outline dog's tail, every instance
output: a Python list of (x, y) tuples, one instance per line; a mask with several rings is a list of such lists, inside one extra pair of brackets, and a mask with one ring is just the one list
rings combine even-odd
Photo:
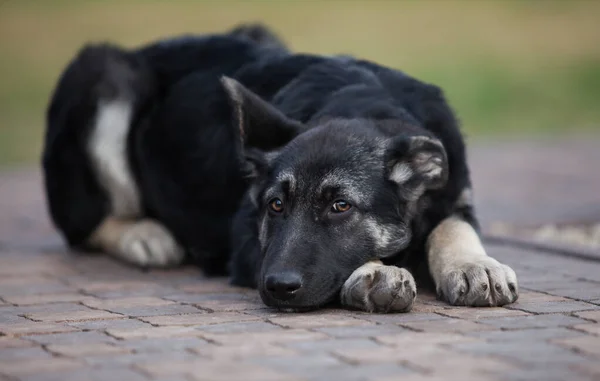
[(267, 47), (274, 48), (284, 51), (289, 51), (289, 50), (286, 44), (275, 31), (263, 24), (257, 22), (255, 23), (245, 23), (234, 26), (228, 33), (231, 35), (247, 38), (254, 42)]

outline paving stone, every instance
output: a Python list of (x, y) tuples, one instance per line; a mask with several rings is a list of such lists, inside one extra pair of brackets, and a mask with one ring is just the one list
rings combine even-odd
[(187, 349), (198, 348), (205, 346), (213, 346), (206, 341), (197, 337), (167, 337), (165, 338), (153, 338), (137, 340), (129, 340), (118, 343), (119, 348), (121, 348), (139, 353), (153, 353), (175, 351), (182, 351)]
[(317, 332), (312, 332), (305, 329), (288, 329), (281, 331), (270, 331), (246, 333), (232, 333), (228, 334), (220, 333), (213, 333), (205, 332), (201, 333), (202, 337), (212, 342), (215, 342), (224, 345), (233, 345), (237, 343), (283, 343), (301, 341), (312, 341), (325, 339), (329, 338), (325, 334)]
[(5, 362), (23, 360), (30, 360), (34, 361), (39, 358), (48, 358), (52, 356), (41, 347), (28, 347), (26, 348), (8, 348), (0, 349), (0, 363)]
[(52, 358), (38, 358), (33, 361), (29, 359), (0, 361), (0, 372), (11, 377), (20, 378), (31, 375), (37, 375), (79, 368), (85, 365), (78, 360), (65, 358)]
[(18, 338), (12, 337), (0, 336), (0, 349), (21, 348), (30, 347), (34, 345), (32, 342)]
[(299, 381), (298, 378), (281, 373), (262, 366), (252, 364), (238, 363), (233, 366), (230, 361), (213, 361), (206, 359), (196, 359), (192, 360), (180, 360), (172, 362), (160, 362), (136, 364), (136, 367), (148, 373), (155, 375), (182, 375), (187, 376), (196, 381), (221, 381), (238, 380), (253, 381)]
[(42, 335), (30, 336), (24, 336), (23, 339), (29, 340), (41, 344), (47, 345), (51, 344), (60, 345), (81, 345), (103, 343), (111, 343), (115, 341), (113, 338), (103, 333), (94, 331), (88, 332), (81, 332), (63, 333)]
[(589, 310), (600, 310), (600, 307), (592, 304), (578, 301), (548, 301), (546, 302), (518, 302), (507, 307), (510, 309), (516, 309), (539, 314), (544, 313), (564, 313)]
[(95, 299), (89, 296), (74, 292), (70, 292), (71, 293), (43, 294), (23, 295), (15, 296), (11, 296), (5, 297), (5, 300), (13, 304), (20, 306), (54, 303), (71, 302), (83, 302)]
[(335, 315), (331, 316), (320, 313), (316, 314), (308, 313), (305, 314), (302, 313), (298, 314), (290, 314), (286, 316), (279, 316), (267, 319), (272, 323), (289, 328), (315, 328), (322, 327), (345, 326), (370, 325), (371, 323), (348, 316), (342, 315)]
[(115, 356), (104, 356), (106, 355), (88, 356), (84, 358), (86, 364), (96, 367), (96, 366), (101, 367), (124, 366), (158, 363), (159, 362), (164, 363), (190, 360), (194, 360), (198, 358), (196, 354), (183, 350), (170, 350), (172, 351), (156, 352), (126, 353)]
[(198, 326), (203, 325), (217, 324), (231, 322), (259, 320), (259, 318), (248, 315), (230, 312), (217, 312), (213, 313), (200, 313), (180, 315), (160, 316), (140, 317), (140, 320), (144, 321), (153, 325), (162, 326), (187, 325), (189, 326), (194, 325)]
[(100, 368), (95, 368), (87, 367), (83, 369), (79, 369), (68, 371), (30, 375), (20, 379), (23, 381), (110, 381), (146, 381), (150, 380), (149, 378), (127, 367), (111, 366), (112, 367)]
[(275, 356), (299, 356), (298, 351), (290, 348), (283, 347), (277, 343), (265, 342), (246, 342), (240, 341), (235, 343), (230, 343), (227, 345), (203, 345), (199, 347), (191, 348), (190, 350), (204, 357), (219, 360), (245, 360), (255, 358)]
[(583, 323), (585, 322), (585, 320), (561, 314), (549, 314), (545, 315), (540, 315), (522, 316), (499, 318), (479, 320), (480, 323), (504, 329), (514, 329), (537, 328), (560, 327), (565, 327)]
[[(514, 342), (478, 342), (456, 343), (448, 344), (454, 349), (474, 355), (484, 356), (486, 355), (502, 357), (527, 366), (544, 366), (551, 363), (566, 365), (564, 364), (584, 363), (590, 360), (580, 356), (566, 348), (562, 348), (549, 342), (535, 341), (526, 342), (522, 341)], [(569, 338), (564, 340), (578, 339), (576, 338)]]
[(491, 330), (489, 326), (472, 321), (450, 318), (445, 318), (447, 319), (428, 321), (421, 321), (402, 323), (401, 326), (414, 330), (424, 332), (470, 332), (480, 330)]
[(573, 314), (583, 319), (590, 320), (595, 322), (600, 323), (600, 309), (595, 311), (577, 312)]
[(579, 352), (582, 352), (594, 356), (600, 360), (600, 341), (599, 337), (586, 335), (587, 336), (583, 336), (566, 338), (551, 340), (553, 342), (565, 347), (571, 348)]
[[(446, 318), (438, 314), (429, 312), (425, 313), (414, 313), (410, 313), (392, 314), (377, 314), (357, 313), (356, 317), (361, 319), (376, 323), (391, 324), (398, 324), (406, 322), (428, 321), (437, 320), (443, 320)], [(436, 310), (440, 310), (438, 307)]]
[(384, 347), (366, 350), (362, 349), (350, 349), (340, 348), (335, 351), (336, 355), (353, 362), (379, 365), (392, 362), (399, 362), (432, 376), (440, 375), (447, 379), (449, 375), (453, 375), (451, 379), (478, 379), (484, 375), (491, 373), (501, 373), (514, 368), (511, 364), (504, 360), (485, 358), (453, 352), (452, 350), (429, 344), (406, 348), (394, 348)]
[(324, 333), (330, 336), (340, 338), (373, 337), (387, 335), (393, 335), (410, 332), (410, 331), (395, 325), (387, 324), (383, 325), (353, 326), (328, 327), (314, 328), (313, 331)]
[(188, 304), (192, 304), (202, 309), (218, 312), (238, 311), (262, 309), (265, 307), (258, 295), (251, 297), (246, 294), (236, 293), (204, 294), (189, 294), (184, 294), (167, 296), (166, 299)]
[(411, 332), (410, 334), (404, 333), (393, 335), (384, 335), (375, 337), (375, 341), (391, 346), (405, 348), (412, 348), (418, 346), (434, 346), (442, 344), (469, 342), (473, 342), (480, 341), (475, 338), (462, 335), (457, 333), (443, 332)]
[(474, 320), (489, 318), (517, 316), (522, 316), (531, 315), (527, 312), (497, 307), (492, 307), (488, 308), (457, 308), (449, 309), (444, 311), (440, 311), (439, 313), (450, 317)]
[[(542, 341), (559, 338), (576, 337), (584, 334), (574, 329), (569, 329), (561, 327), (556, 327), (554, 328), (540, 328), (503, 331), (484, 331), (464, 333), (468, 336), (495, 342), (502, 341), (523, 341), (527, 342), (532, 341)], [(572, 328), (587, 326), (587, 324), (575, 326)]]
[(74, 332), (79, 330), (73, 327), (68, 326), (63, 324), (47, 323), (43, 323), (28, 321), (26, 322), (17, 324), (13, 324), (0, 327), (0, 333), (13, 336), (29, 335), (46, 334), (66, 332)]
[(103, 356), (118, 355), (132, 352), (126, 348), (106, 343), (93, 343), (91, 344), (53, 344), (47, 346), (47, 350), (52, 353), (59, 356), (78, 358), (76, 357)]
[(97, 320), (77, 322), (73, 322), (65, 323), (69, 326), (77, 328), (83, 330), (95, 330), (118, 329), (127, 329), (148, 328), (152, 328), (152, 325), (133, 318), (123, 318), (121, 319)]
[(105, 311), (92, 309), (81, 305), (70, 303), (57, 303), (53, 304), (45, 305), (37, 310), (39, 312), (28, 312), (24, 313), (24, 316), (34, 321), (49, 322), (66, 322), (84, 320), (109, 319), (112, 318), (121, 318), (121, 315)]
[(227, 323), (205, 326), (198, 327), (197, 329), (203, 332), (218, 333), (227, 333), (231, 334), (236, 333), (247, 333), (262, 332), (283, 331), (284, 329), (274, 324), (262, 321), (248, 321), (250, 322), (232, 323)]
[(294, 349), (303, 352), (315, 353), (320, 351), (323, 352), (327, 352), (332, 351), (338, 348), (353, 349), (364, 349), (366, 350), (379, 347), (381, 345), (367, 338), (352, 338), (350, 339), (335, 339), (311, 341), (290, 342), (283, 344), (286, 347)]
[(572, 327), (573, 329), (584, 332), (594, 335), (600, 336), (600, 324), (583, 324), (579, 325), (576, 325)]
[(154, 327), (135, 328), (134, 329), (128, 328), (112, 328), (106, 329), (106, 333), (112, 337), (123, 340), (134, 339), (170, 337), (189, 336), (200, 336), (200, 332), (194, 329), (194, 327), (179, 326), (159, 327)]

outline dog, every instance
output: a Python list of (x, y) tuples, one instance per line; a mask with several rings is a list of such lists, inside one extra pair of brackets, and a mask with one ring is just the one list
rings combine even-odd
[(440, 88), (374, 62), (345, 55), (329, 56), (292, 53), (275, 33), (260, 24), (239, 26), (223, 34), (165, 39), (131, 51), (107, 44), (85, 46), (64, 70), (50, 99), (43, 157), (44, 183), (51, 217), (70, 247), (103, 251), (137, 266), (172, 266), (189, 259), (210, 275), (230, 275), (231, 284), (258, 289), (264, 304), (284, 310), (305, 311), (336, 303), (348, 308), (372, 312), (405, 312), (411, 309), (417, 294), (415, 275), (422, 271), (433, 283), (440, 299), (457, 306), (502, 306), (518, 299), (518, 285), (515, 271), (487, 255), (480, 238), (464, 144), (459, 125)]

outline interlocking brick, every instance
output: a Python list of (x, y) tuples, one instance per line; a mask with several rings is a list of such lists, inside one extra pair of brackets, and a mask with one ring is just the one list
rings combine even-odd
[(393, 335), (410, 332), (410, 331), (395, 325), (387, 324), (380, 324), (382, 325), (354, 326), (324, 327), (314, 328), (313, 331), (325, 333), (330, 336), (341, 338), (373, 337), (387, 335)]
[(225, 359), (237, 360), (250, 359), (258, 357), (275, 356), (298, 356), (298, 351), (284, 347), (276, 343), (264, 342), (241, 342), (224, 345), (204, 345), (190, 349), (195, 353), (207, 358), (211, 358), (219, 360), (227, 360)]
[(187, 325), (191, 326), (196, 324), (197, 326), (204, 325), (217, 324), (231, 322), (236, 322), (258, 320), (260, 319), (256, 317), (232, 312), (217, 312), (213, 313), (200, 313), (181, 315), (158, 316), (144, 317), (140, 317), (140, 320), (144, 321), (153, 325), (162, 326)]
[(600, 307), (592, 304), (578, 301), (548, 301), (544, 302), (518, 302), (506, 308), (522, 310), (535, 313), (564, 313), (589, 310), (600, 310)]
[(13, 324), (0, 327), (0, 333), (13, 336), (30, 335), (45, 334), (67, 332), (73, 332), (78, 331), (78, 329), (62, 324), (46, 323), (42, 323), (36, 322), (29, 321), (17, 324)]
[(9, 361), (28, 360), (34, 361), (39, 358), (47, 358), (51, 357), (43, 348), (38, 346), (39, 347), (15, 348), (10, 348), (0, 349), (0, 363)]
[(13, 304), (20, 306), (54, 303), (73, 302), (82, 302), (94, 299), (94, 298), (86, 295), (74, 292), (69, 292), (71, 293), (43, 294), (23, 295), (15, 296), (11, 296), (5, 297), (5, 300)]
[(374, 337), (376, 341), (387, 345), (403, 348), (411, 348), (423, 345), (427, 346), (443, 344), (469, 342), (479, 341), (479, 340), (456, 333), (444, 332), (411, 332), (409, 333), (403, 333), (395, 335), (387, 335)]
[(154, 352), (128, 353), (120, 354), (117, 356), (107, 356), (103, 355), (89, 356), (85, 357), (85, 361), (88, 365), (100, 367), (125, 366), (147, 364), (157, 363), (159, 362), (164, 363), (198, 359), (198, 355), (186, 350), (170, 350), (172, 351)]
[(188, 304), (192, 304), (202, 309), (218, 312), (240, 311), (262, 309), (265, 307), (258, 297), (258, 295), (251, 297), (246, 294), (234, 293), (224, 293), (220, 294), (185, 294), (166, 296), (167, 299)]
[(85, 306), (72, 303), (57, 303), (41, 306), (33, 306), (29, 311), (24, 313), (24, 316), (34, 321), (49, 322), (64, 322), (84, 320), (109, 319), (112, 318), (120, 318), (123, 316), (105, 311), (92, 309)]
[(124, 308), (147, 307), (170, 305), (176, 304), (174, 302), (155, 297), (124, 297), (126, 298), (104, 299), (95, 299), (84, 302), (83, 304), (89, 307), (97, 309), (101, 309), (116, 312), (120, 309)]
[(55, 344), (46, 346), (48, 351), (60, 356), (71, 357), (105, 356), (114, 355), (118, 355), (131, 352), (126, 348), (106, 343), (94, 343), (92, 344)]
[(587, 354), (592, 355), (600, 359), (600, 339), (595, 336), (588, 335), (584, 336), (565, 338), (553, 340), (552, 342), (560, 345), (566, 347), (574, 349), (578, 351), (583, 352)]
[(213, 346), (206, 341), (197, 337), (168, 337), (164, 338), (153, 338), (137, 340), (129, 340), (117, 343), (119, 347), (124, 349), (131, 350), (137, 353), (168, 352), (171, 351), (182, 351), (187, 349), (200, 348), (206, 346)]
[(206, 359), (187, 360), (189, 361), (161, 362), (136, 364), (136, 367), (141, 369), (148, 373), (155, 375), (180, 375), (187, 376), (191, 379), (197, 381), (228, 381), (233, 380), (256, 381), (300, 381), (301, 379), (274, 371), (266, 367), (244, 363), (237, 363), (233, 367), (231, 361), (213, 361)]
[(579, 325), (576, 325), (572, 327), (575, 330), (585, 332), (594, 335), (600, 336), (600, 324), (583, 324)]
[(115, 341), (113, 338), (103, 333), (94, 331), (88, 332), (80, 332), (64, 333), (41, 335), (23, 337), (23, 338), (41, 344), (47, 345), (51, 344), (58, 345), (82, 345), (102, 343), (110, 343)]
[(123, 318), (119, 319), (99, 320), (84, 321), (78, 322), (71, 322), (65, 324), (83, 330), (95, 330), (118, 329), (126, 329), (151, 328), (153, 325), (131, 318)]
[(508, 359), (514, 362), (529, 366), (544, 366), (548, 364), (562, 364), (583, 363), (590, 360), (584, 358), (569, 350), (547, 342), (539, 341), (515, 341), (513, 342), (482, 342), (452, 343), (450, 346), (460, 351), (480, 356), (496, 356)]
[(106, 333), (112, 337), (124, 340), (132, 339), (153, 338), (169, 337), (190, 336), (200, 336), (200, 332), (191, 327), (181, 326), (157, 327), (150, 326), (152, 327), (136, 328), (133, 329), (129, 328), (112, 328), (106, 329)]
[[(438, 320), (442, 320), (446, 318), (436, 313), (427, 312), (423, 313), (417, 313), (411, 312), (410, 313), (384, 314), (357, 313), (355, 317), (372, 322), (378, 323), (389, 324), (398, 324), (406, 322), (427, 321)], [(436, 310), (440, 310), (437, 307)]]
[(277, 331), (281, 332), (285, 330), (284, 329), (274, 324), (262, 321), (250, 321), (246, 322), (241, 322), (227, 323), (205, 326), (198, 327), (197, 329), (204, 332), (217, 333), (249, 333), (262, 332)]
[(83, 365), (80, 361), (73, 359), (48, 357), (50, 358), (38, 358), (33, 361), (30, 359), (0, 361), (0, 371), (6, 375), (18, 378), (22, 378), (29, 375), (44, 374), (62, 371), (69, 369), (74, 369), (82, 367)]
[(74, 292), (71, 288), (56, 280), (51, 279), (41, 280), (39, 278), (35, 280), (29, 279), (9, 278), (15, 282), (8, 284), (5, 280), (0, 288), (0, 295), (3, 299), (8, 301), (19, 296), (52, 294)]
[[(231, 286), (226, 279), (220, 279), (216, 278), (214, 279), (202, 280), (196, 283), (188, 284), (176, 287), (177, 289), (188, 293), (209, 294), (222, 293), (233, 293), (248, 292), (248, 290), (244, 288)], [(169, 295), (174, 295), (178, 293), (174, 292)]]
[(371, 323), (357, 319), (353, 317), (339, 314), (340, 315), (331, 315), (320, 313), (301, 313), (299, 314), (277, 315), (268, 319), (268, 321), (281, 326), (289, 328), (314, 328), (323, 327), (344, 326), (369, 325)]
[[(527, 329), (504, 331), (484, 331), (465, 333), (466, 335), (490, 341), (526, 341), (526, 342), (538, 340), (539, 341), (544, 341), (550, 339), (572, 337), (581, 336), (583, 333), (573, 329), (569, 329), (561, 327), (557, 327), (553, 328), (545, 328)], [(580, 326), (576, 326), (572, 328), (582, 327)]]
[(362, 349), (366, 350), (379, 347), (381, 345), (367, 338), (352, 338), (350, 339), (332, 339), (312, 341), (289, 342), (282, 345), (303, 352), (315, 353), (321, 351), (325, 352), (332, 351), (338, 348), (353, 349)]
[[(128, 367), (122, 366), (113, 366), (107, 367), (87, 367), (79, 369), (62, 371), (50, 373), (46, 373), (31, 375), (22, 378), (23, 381), (106, 381), (110, 380), (119, 381), (148, 381), (149, 379), (140, 372), (136, 372)], [(153, 378), (152, 381), (159, 381)], [(185, 380), (178, 380), (181, 381), (187, 381)]]
[[(354, 369), (333, 356), (327, 354), (320, 353), (305, 355), (299, 358), (292, 356), (276, 356), (262, 357), (249, 360), (250, 362), (279, 371), (280, 372), (290, 374), (310, 380), (315, 378), (315, 376), (321, 377), (327, 370), (332, 369), (336, 370), (342, 368), (347, 368)], [(334, 378), (330, 376), (320, 378), (322, 379), (340, 379), (338, 374), (338, 377)]]
[(282, 343), (298, 341), (314, 341), (328, 338), (325, 334), (317, 332), (313, 332), (303, 329), (287, 329), (280, 331), (271, 331), (244, 333), (229, 333), (231, 334), (202, 332), (201, 336), (209, 340), (224, 345), (234, 345), (237, 343)]
[(495, 318), (515, 316), (523, 316), (530, 315), (529, 313), (517, 310), (513, 310), (505, 308), (495, 307), (491, 307), (487, 308), (456, 308), (440, 311), (439, 313), (450, 317), (466, 319), (471, 320), (476, 320), (488, 318)]
[(21, 348), (30, 347), (34, 345), (34, 344), (29, 341), (18, 338), (2, 336), (0, 336), (0, 349)]
[(575, 312), (574, 315), (583, 319), (590, 320), (595, 322), (600, 323), (600, 310), (595, 310), (597, 311)]
[(470, 332), (480, 330), (487, 330), (491, 329), (490, 327), (476, 322), (451, 318), (447, 318), (442, 320), (425, 321), (421, 321), (402, 323), (401, 326), (409, 328), (413, 330), (425, 332)]
[(570, 326), (586, 322), (584, 320), (573, 317), (560, 314), (548, 314), (546, 315), (541, 315), (521, 316), (479, 320), (480, 323), (504, 329), (514, 329), (537, 328), (560, 327)]

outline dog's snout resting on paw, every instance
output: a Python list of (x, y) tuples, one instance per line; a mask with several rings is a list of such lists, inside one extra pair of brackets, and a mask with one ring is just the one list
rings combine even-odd
[(393, 69), (356, 57), (298, 54), (287, 48), (274, 32), (261, 25), (241, 25), (226, 33), (165, 39), (132, 50), (106, 44), (86, 45), (61, 75), (48, 109), (43, 161), (45, 186), (50, 215), (70, 246), (98, 249), (137, 266), (171, 267), (186, 260), (194, 262), (208, 275), (228, 274), (233, 285), (257, 288), (264, 304), (281, 310), (306, 311), (334, 304), (370, 312), (409, 312), (416, 301), (419, 270), (427, 270), (440, 298), (455, 306), (502, 306), (518, 299), (518, 284), (514, 270), (487, 255), (480, 238), (464, 141), (458, 123), (440, 88)]

